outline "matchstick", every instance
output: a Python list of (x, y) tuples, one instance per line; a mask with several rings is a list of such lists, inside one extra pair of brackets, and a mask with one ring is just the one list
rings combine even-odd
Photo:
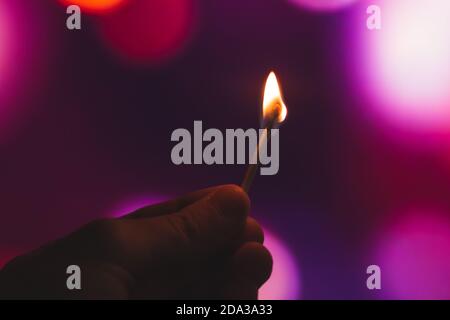
[(281, 92), (274, 72), (271, 72), (268, 77), (265, 85), (263, 107), (262, 118), (263, 122), (261, 127), (264, 128), (263, 132), (259, 138), (259, 142), (254, 153), (246, 172), (241, 186), (245, 192), (249, 192), (251, 186), (259, 166), (259, 155), (261, 148), (268, 145), (271, 135), (271, 130), (278, 127), (284, 120), (287, 114), (287, 110), (282, 99)]
[(242, 189), (247, 193), (249, 192), (251, 186), (257, 171), (259, 167), (259, 153), (262, 147), (263, 148), (265, 144), (268, 145), (268, 141), (270, 138), (271, 130), (275, 121), (278, 116), (277, 114), (269, 123), (265, 128), (260, 137), (259, 142), (253, 154), (252, 159), (245, 173), (243, 181), (241, 185)]

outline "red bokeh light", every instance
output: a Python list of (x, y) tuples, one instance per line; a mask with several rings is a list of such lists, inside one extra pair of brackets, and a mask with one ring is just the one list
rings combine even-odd
[(185, 44), (193, 29), (194, 13), (194, 5), (192, 0), (133, 0), (121, 9), (104, 16), (99, 17), (99, 30), (106, 44), (117, 54), (126, 60), (134, 63), (153, 64), (158, 64), (174, 56)]
[(66, 6), (73, 5), (77, 5), (84, 11), (91, 13), (105, 13), (117, 8), (125, 3), (130, 0), (59, 0), (62, 4)]

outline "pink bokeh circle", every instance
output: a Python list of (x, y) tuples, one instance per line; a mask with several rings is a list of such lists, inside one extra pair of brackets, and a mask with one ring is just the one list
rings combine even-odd
[(312, 10), (321, 11), (333, 11), (344, 8), (354, 3), (359, 0), (288, 0), (292, 3), (301, 7), (307, 8)]
[(264, 245), (268, 248), (273, 258), (273, 267), (271, 276), (267, 282), (263, 285), (259, 291), (259, 299), (264, 300), (293, 300), (300, 299), (301, 290), (300, 271), (293, 253), (284, 242), (273, 233), (264, 227), (265, 239)]
[(23, 0), (1, 0), (0, 5), (0, 145), (10, 140), (21, 125), (23, 121), (29, 113), (32, 104), (33, 94), (37, 94), (44, 83), (45, 73), (48, 69), (46, 53), (50, 44), (46, 40), (52, 36), (42, 12), (39, 4)]
[(419, 210), (415, 209), (402, 214), (398, 221), (387, 226), (383, 231), (379, 233), (373, 261), (381, 267), (382, 294), (385, 298), (394, 299), (450, 299), (450, 218), (447, 214), (434, 210)]

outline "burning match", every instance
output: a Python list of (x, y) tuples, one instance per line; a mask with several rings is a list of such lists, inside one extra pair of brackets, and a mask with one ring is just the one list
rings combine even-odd
[(283, 101), (278, 82), (274, 72), (271, 72), (268, 77), (265, 86), (263, 103), (261, 128), (264, 130), (260, 137), (259, 142), (254, 153), (249, 166), (245, 174), (241, 187), (248, 193), (257, 170), (259, 166), (259, 154), (262, 148), (267, 147), (267, 141), (271, 139), (272, 129), (277, 129), (287, 116), (287, 108)]

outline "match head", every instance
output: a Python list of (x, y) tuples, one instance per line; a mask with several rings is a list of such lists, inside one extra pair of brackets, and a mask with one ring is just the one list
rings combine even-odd
[(282, 120), (280, 122), (282, 111), (282, 107), (281, 103), (277, 102), (275, 102), (269, 106), (265, 111), (263, 116), (264, 120), (264, 122), (269, 123), (277, 124), (281, 122)]

